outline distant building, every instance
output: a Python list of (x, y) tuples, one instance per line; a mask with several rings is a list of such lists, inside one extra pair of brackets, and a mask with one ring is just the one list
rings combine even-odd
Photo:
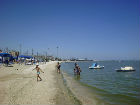
[(47, 56), (47, 59), (50, 60), (54, 61), (56, 59), (52, 56)]
[(85, 59), (77, 59), (77, 61), (85, 61)]
[(89, 60), (86, 58), (84, 59), (79, 58), (75, 59), (69, 59), (72, 61), (92, 61), (94, 60)]
[(19, 56), (19, 52), (17, 51), (11, 51), (10, 54), (14, 57), (15, 57)]

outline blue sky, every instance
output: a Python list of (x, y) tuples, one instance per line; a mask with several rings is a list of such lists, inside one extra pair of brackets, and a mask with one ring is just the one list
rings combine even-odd
[(48, 53), (55, 56), (57, 51), (55, 46), (59, 46), (58, 53), (59, 57), (67, 58), (74, 57), (94, 59), (108, 59), (106, 60), (113, 59), (139, 59), (140, 57), (140, 11), (140, 4), (139, 0), (0, 0), (0, 48), (8, 47), (12, 49), (19, 49), (19, 44), (22, 44), (22, 52), (28, 51), (31, 52), (32, 47), (35, 52), (44, 53), (49, 49)]

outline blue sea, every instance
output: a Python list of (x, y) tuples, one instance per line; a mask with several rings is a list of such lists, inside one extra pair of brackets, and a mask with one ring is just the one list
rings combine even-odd
[[(80, 67), (82, 71), (80, 76), (75, 76), (73, 72), (75, 62), (66, 62), (61, 64), (61, 70), (66, 73), (76, 81), (80, 83), (80, 85), (82, 85), (90, 89), (92, 89), (93, 92), (99, 100), (103, 102), (108, 103), (111, 105), (139, 105), (140, 103), (139, 98), (140, 100), (140, 61), (95, 61), (91, 61), (87, 62), (77, 62), (77, 63)], [(137, 70), (133, 72), (116, 72), (115, 68), (116, 69), (120, 69), (118, 68), (123, 67), (126, 66), (131, 66), (135, 68)], [(105, 67), (104, 69), (89, 69), (87, 68), (93, 64), (91, 63), (97, 63)]]

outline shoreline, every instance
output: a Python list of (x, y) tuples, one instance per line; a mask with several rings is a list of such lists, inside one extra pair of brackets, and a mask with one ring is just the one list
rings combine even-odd
[(76, 99), (77, 100), (79, 101), (81, 105), (118, 105), (116, 104), (112, 104), (102, 100), (100, 96), (95, 93), (95, 91), (93, 91), (92, 87), (86, 86), (81, 82), (79, 81), (77, 81), (67, 73), (63, 71), (63, 78), (65, 82), (65, 84), (68, 89), (73, 95)]
[(78, 98), (74, 96), (74, 95), (64, 82), (65, 82), (63, 77), (63, 73), (61, 72), (60, 74), (56, 73), (57, 83), (60, 84), (56, 86), (60, 89), (57, 91), (56, 98), (56, 105), (82, 105), (82, 103), (77, 99)]
[(67, 74), (68, 73), (63, 72), (63, 76), (66, 82), (66, 84), (68, 88), (80, 103), (84, 105), (110, 105), (102, 102), (98, 102), (100, 101), (93, 95), (93, 91), (90, 89), (84, 86), (75, 80)]
[(80, 105), (79, 101), (77, 100), (76, 99), (68, 89), (64, 83), (62, 76), (62, 74), (58, 74), (56, 71), (56, 66), (57, 62), (53, 61), (55, 62), (48, 62), (45, 64), (40, 64), (39, 67), (46, 73), (41, 73), (40, 75), (43, 80), (38, 82), (36, 80), (36, 71), (32, 71), (32, 69), (36, 66), (34, 65), (23, 65), (13, 64), (13, 67), (7, 67), (1, 66), (0, 69), (0, 104), (43, 104), (47, 104), (60, 105), (58, 104), (65, 105), (71, 104), (76, 105)]
[[(8, 67), (0, 66), (0, 104), (20, 104), (18, 105), (27, 104), (39, 104), (66, 105), (71, 105), (69, 104), (76, 105), (109, 105), (113, 103), (109, 103), (96, 94), (91, 87), (84, 86), (80, 81), (77, 81), (66, 72), (62, 69), (60, 74), (57, 73), (56, 67), (57, 61), (52, 61), (54, 62), (47, 62), (46, 64), (40, 63), (39, 66), (45, 73), (41, 73), (40, 75), (43, 80), (43, 81), (36, 82), (36, 71), (32, 71), (33, 68), (35, 68), (35, 65), (24, 65), (14, 64), (13, 67)], [(117, 105), (114, 102), (113, 105)]]

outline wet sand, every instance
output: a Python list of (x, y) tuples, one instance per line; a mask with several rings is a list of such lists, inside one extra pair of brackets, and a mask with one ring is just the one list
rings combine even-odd
[(56, 70), (56, 66), (57, 62), (49, 62), (45, 64), (40, 64), (39, 67), (46, 73), (41, 73), (40, 75), (43, 80), (44, 81), (38, 81), (37, 83), (36, 77), (36, 73), (35, 69), (33, 72), (32, 69), (36, 66), (34, 65), (22, 65), (14, 64), (13, 67), (8, 67), (0, 66), (0, 104), (47, 104), (60, 105), (58, 104), (64, 105), (73, 104), (77, 105), (80, 104), (78, 100), (74, 97), (64, 84), (63, 82), (62, 75), (57, 73)]

